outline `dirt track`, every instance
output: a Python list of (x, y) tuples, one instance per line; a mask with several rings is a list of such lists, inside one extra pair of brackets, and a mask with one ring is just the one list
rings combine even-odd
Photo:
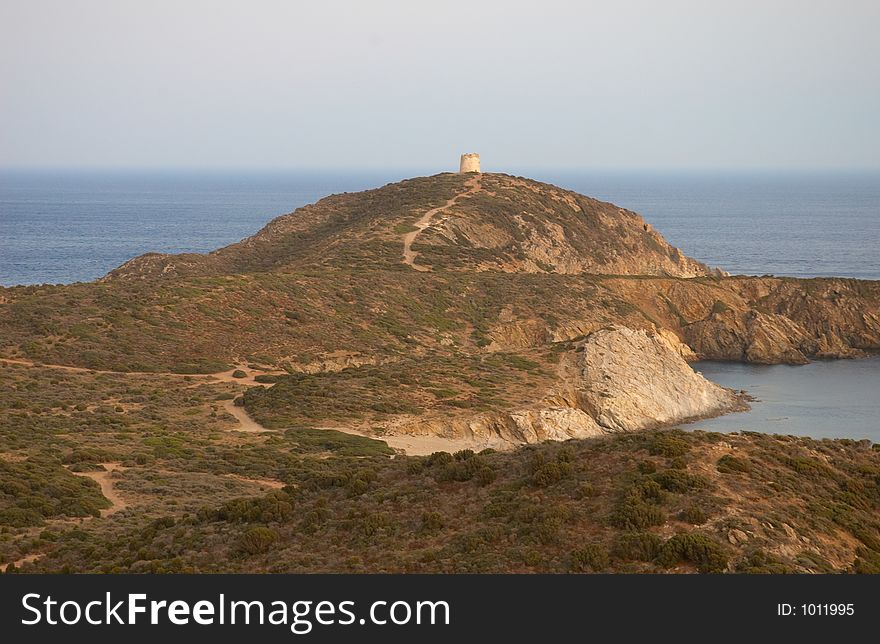
[(428, 272), (430, 268), (416, 264), (415, 260), (417, 253), (411, 249), (411, 247), (416, 238), (425, 228), (429, 227), (434, 216), (445, 211), (451, 207), (461, 198), (473, 195), (481, 190), (481, 178), (479, 173), (464, 184), (470, 188), (466, 191), (458, 194), (450, 199), (442, 206), (427, 211), (415, 224), (417, 230), (406, 233), (403, 237), (403, 262), (419, 272)]

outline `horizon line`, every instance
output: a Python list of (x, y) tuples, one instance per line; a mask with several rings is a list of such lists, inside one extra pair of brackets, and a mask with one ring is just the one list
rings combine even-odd
[[(306, 174), (367, 173), (371, 174), (406, 173), (413, 177), (458, 172), (452, 164), (446, 169), (424, 165), (395, 165), (381, 166), (367, 165), (255, 166), (251, 165), (233, 166), (188, 165), (184, 166), (165, 165), (0, 165), (0, 172), (11, 173), (61, 172), (68, 173), (182, 173), (224, 174), (239, 173), (244, 174), (299, 173)], [(597, 165), (531, 166), (515, 165), (495, 168), (490, 165), (483, 173), (520, 174), (526, 172), (555, 173), (662, 174), (816, 174), (820, 173), (837, 174), (880, 174), (880, 166), (601, 166)]]

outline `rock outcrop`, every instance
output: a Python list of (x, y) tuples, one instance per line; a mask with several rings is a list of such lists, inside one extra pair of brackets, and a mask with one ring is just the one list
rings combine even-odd
[(692, 369), (685, 359), (692, 357), (691, 351), (669, 332), (656, 333), (620, 327), (596, 331), (579, 343), (571, 355), (564, 356), (560, 365), (561, 382), (556, 389), (531, 408), (505, 412), (488, 412), (469, 417), (428, 419), (395, 423), (389, 432), (465, 439), (476, 445), (501, 447), (552, 440), (593, 437), (611, 432), (651, 429), (747, 408), (746, 403), (734, 392), (714, 384)]
[(689, 325), (684, 330), (684, 338), (698, 355), (707, 356), (713, 359), (748, 362), (763, 364), (804, 364), (809, 362), (807, 356), (816, 354), (817, 344), (801, 326), (784, 316), (776, 314), (767, 314), (752, 310), (737, 312), (729, 310), (722, 313), (712, 314), (707, 318)]
[(580, 378), (583, 385), (578, 391), (579, 405), (607, 431), (632, 431), (657, 427), (745, 408), (734, 392), (716, 385), (694, 371), (684, 359), (676, 341), (669, 336), (624, 328), (615, 328), (594, 333), (584, 341)]

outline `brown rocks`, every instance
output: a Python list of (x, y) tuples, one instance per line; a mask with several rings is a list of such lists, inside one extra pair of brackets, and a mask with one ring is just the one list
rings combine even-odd
[(683, 330), (685, 339), (698, 355), (706, 358), (769, 364), (781, 363), (802, 364), (809, 362), (807, 355), (815, 355), (817, 344), (800, 325), (782, 315), (761, 313), (755, 310), (740, 312), (729, 310), (712, 314), (707, 318), (689, 325)]

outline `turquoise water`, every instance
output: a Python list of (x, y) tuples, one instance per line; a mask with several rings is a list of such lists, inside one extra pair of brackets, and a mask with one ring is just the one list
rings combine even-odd
[[(252, 234), (272, 218), (333, 193), (366, 189), (406, 177), (408, 172), (289, 173), (99, 172), (1, 172), (0, 177), (0, 285), (73, 282), (96, 279), (130, 258), (145, 252), (206, 252)], [(691, 256), (734, 273), (809, 276), (835, 275), (880, 280), (880, 175), (686, 175), (520, 172), (638, 211), (672, 242)]]
[(774, 434), (790, 434), (823, 438), (841, 438), (869, 439), (880, 444), (880, 356), (865, 359), (821, 361), (799, 366), (777, 365), (768, 366), (704, 361), (694, 365), (705, 377), (721, 385), (738, 390), (743, 389), (756, 398), (751, 411), (731, 414), (690, 424), (685, 428), (724, 432), (747, 430)]

